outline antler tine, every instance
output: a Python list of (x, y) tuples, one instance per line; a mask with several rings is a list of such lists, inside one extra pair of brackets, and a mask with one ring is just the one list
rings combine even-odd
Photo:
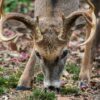
[(22, 22), (29, 28), (32, 30), (34, 29), (35, 25), (34, 20), (30, 17), (23, 14), (17, 13), (12, 13), (5, 15), (7, 14), (4, 14), (3, 8), (4, 0), (0, 0), (0, 39), (4, 41), (8, 41), (13, 39), (17, 37), (17, 34), (9, 38), (4, 36), (3, 33), (3, 25), (5, 22), (6, 21), (10, 19), (14, 19)]
[[(94, 6), (90, 0), (86, 0), (90, 7), (89, 12), (86, 14), (84, 16), (87, 22), (90, 27), (90, 33), (86, 33), (89, 34), (90, 34), (87, 40), (83, 43), (78, 46), (80, 46), (88, 44), (92, 39), (93, 41), (94, 35), (95, 37), (96, 25), (96, 17), (94, 13), (95, 6), (94, 8)], [(91, 21), (88, 20), (91, 19)]]
[(0, 19), (2, 15), (3, 17), (4, 13), (3, 8), (3, 4), (4, 0), (1, 0), (0, 3)]
[(4, 36), (3, 36), (2, 32), (3, 34), (3, 27), (2, 29), (3, 25), (2, 27), (3, 21), (4, 15), (5, 15), (3, 10), (3, 6), (4, 0), (1, 0), (0, 3), (0, 38), (5, 41), (8, 40), (10, 40), (15, 37), (9, 38), (9, 39)]
[(89, 38), (83, 43), (78, 46), (89, 44), (87, 43), (91, 42), (91, 39), (92, 41), (95, 35), (96, 25), (96, 18), (94, 12), (94, 7), (90, 0), (87, 0), (87, 2), (90, 6), (91, 7), (87, 10), (79, 10), (72, 13), (68, 16), (65, 18), (64, 24), (63, 28), (64, 27), (62, 31), (61, 29), (61, 34), (57, 37), (62, 41), (67, 41), (61, 37), (65, 37), (66, 33), (65, 35), (66, 31), (67, 31), (71, 28), (69, 27), (73, 27), (70, 25), (73, 24), (78, 17), (83, 16), (85, 19), (87, 23), (90, 28), (90, 33), (86, 33), (89, 34)]
[(17, 34), (10, 38), (7, 37), (6, 39), (5, 35), (4, 37), (2, 33), (3, 31), (3, 23), (8, 20), (10, 19), (14, 19), (22, 22), (29, 28), (32, 30), (34, 29), (35, 25), (34, 20), (30, 17), (23, 14), (17, 13), (11, 13), (9, 14), (8, 14), (3, 17), (1, 17), (0, 22), (0, 38), (4, 41), (8, 41), (13, 39), (17, 37)]
[[(60, 34), (59, 34), (58, 38), (59, 38), (59, 40), (61, 40), (61, 41), (66, 41), (66, 38), (65, 39), (63, 39), (64, 37), (66, 37), (66, 32), (68, 32), (68, 30), (70, 30), (70, 28), (72, 27), (75, 21), (78, 17), (86, 15), (86, 13), (88, 12), (87, 10), (78, 10), (78, 11), (75, 11), (71, 13), (69, 16), (66, 17), (63, 17), (64, 20), (63, 21), (64, 24), (63, 24), (63, 28), (61, 30)], [(62, 37), (63, 37), (63, 38)]]
[(90, 6), (90, 10), (93, 12), (95, 9), (94, 5), (92, 4), (91, 0), (86, 0), (87, 4)]
[(5, 16), (3, 9), (4, 0), (1, 0), (0, 3), (0, 39), (4, 41), (8, 41), (16, 37), (16, 36), (10, 38), (6, 38), (5, 36), (3, 36), (2, 32), (3, 34), (3, 20)]

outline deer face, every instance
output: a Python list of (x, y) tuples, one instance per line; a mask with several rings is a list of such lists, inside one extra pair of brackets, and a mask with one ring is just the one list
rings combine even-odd
[[(45, 42), (44, 46), (42, 43), (38, 44), (35, 46), (34, 46), (37, 59), (40, 61), (40, 64), (43, 70), (44, 76), (44, 86), (46, 87), (53, 86), (58, 88), (59, 86), (60, 88), (60, 80), (59, 80), (64, 67), (65, 62), (67, 57), (67, 53), (68, 53), (67, 49), (63, 48), (66, 47), (58, 44), (60, 43), (56, 40), (51, 42), (51, 44), (48, 40), (46, 41), (45, 39), (44, 44)], [(56, 39), (52, 37), (51, 39)], [(52, 44), (56, 43), (55, 44), (55, 45)]]
[(62, 18), (43, 18), (39, 20), (39, 22), (38, 26), (43, 38), (42, 40), (38, 42), (34, 42), (34, 47), (37, 59), (40, 60), (40, 64), (42, 67), (44, 75), (44, 85), (46, 88), (52, 86), (58, 88), (60, 87), (60, 77), (64, 67), (64, 63), (65, 64), (68, 52), (68, 51), (66, 47), (66, 43), (68, 42), (62, 41), (60, 40), (58, 36), (59, 36), (59, 35), (62, 31), (63, 26), (63, 22)]

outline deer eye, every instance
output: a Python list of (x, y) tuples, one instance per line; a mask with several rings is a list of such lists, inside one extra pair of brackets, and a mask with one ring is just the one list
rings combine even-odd
[(40, 56), (39, 52), (35, 51), (37, 57), (41, 59), (41, 54)]
[(68, 52), (68, 50), (64, 50), (61, 56), (61, 59), (65, 58), (67, 56)]

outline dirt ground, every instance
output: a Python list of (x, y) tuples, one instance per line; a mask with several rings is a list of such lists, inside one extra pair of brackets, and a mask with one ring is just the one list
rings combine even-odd
[[(11, 26), (13, 25), (14, 27), (13, 26), (12, 32), (9, 28), (5, 28), (5, 34), (8, 35), (12, 35), (17, 33), (19, 34), (19, 38), (16, 40), (12, 40), (14, 41), (0, 43), (0, 67), (5, 69), (7, 71), (1, 72), (0, 73), (0, 77), (6, 77), (10, 75), (15, 72), (15, 73), (19, 70), (23, 70), (30, 55), (30, 54), (32, 47), (32, 43), (31, 32), (30, 30), (26, 30), (26, 26), (19, 22), (14, 21), (10, 21), (7, 23), (12, 23)], [(93, 63), (93, 76), (92, 80), (91, 87), (84, 87), (85, 89), (82, 93), (77, 95), (73, 94), (67, 95), (62, 96), (61, 94), (56, 94), (57, 96), (57, 100), (100, 100), (100, 47), (98, 47), (97, 50), (96, 54), (96, 58), (94, 62)], [(71, 53), (68, 58), (67, 61), (68, 62), (76, 64), (79, 66), (80, 66), (81, 59), (83, 55), (83, 50), (75, 47), (82, 39), (76, 34), (76, 35), (78, 39), (74, 41), (71, 41), (69, 44), (70, 50), (71, 48)], [(32, 94), (32, 91), (16, 91), (15, 88), (10, 88), (9, 91), (6, 92), (1, 95), (0, 96), (0, 100), (27, 100), (26, 97)], [(72, 80), (71, 75), (70, 73), (65, 71), (65, 73), (63, 77), (61, 78), (65, 81), (67, 80), (66, 84), (63, 85), (67, 85), (69, 84), (73, 86), (73, 81), (75, 85), (79, 82), (77, 81), (79, 80), (75, 81)], [(40, 87), (43, 87), (42, 84), (43, 83), (36, 83), (34, 84)], [(24, 33), (24, 35), (22, 35), (23, 32), (30, 33), (27, 35)], [(35, 72), (37, 72), (37, 70), (40, 70), (40, 68), (36, 68), (36, 70)], [(21, 28), (22, 32), (18, 31)], [(14, 30), (18, 30), (17, 31), (16, 33)], [(18, 26), (20, 27), (16, 27), (16, 25)], [(33, 89), (34, 91), (34, 88)]]

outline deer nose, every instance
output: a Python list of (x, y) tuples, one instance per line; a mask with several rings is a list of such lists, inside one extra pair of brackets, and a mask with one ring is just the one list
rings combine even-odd
[(57, 93), (61, 92), (60, 91), (60, 88), (57, 88), (53, 86), (49, 86), (48, 88), (45, 88), (45, 91), (53, 91)]

